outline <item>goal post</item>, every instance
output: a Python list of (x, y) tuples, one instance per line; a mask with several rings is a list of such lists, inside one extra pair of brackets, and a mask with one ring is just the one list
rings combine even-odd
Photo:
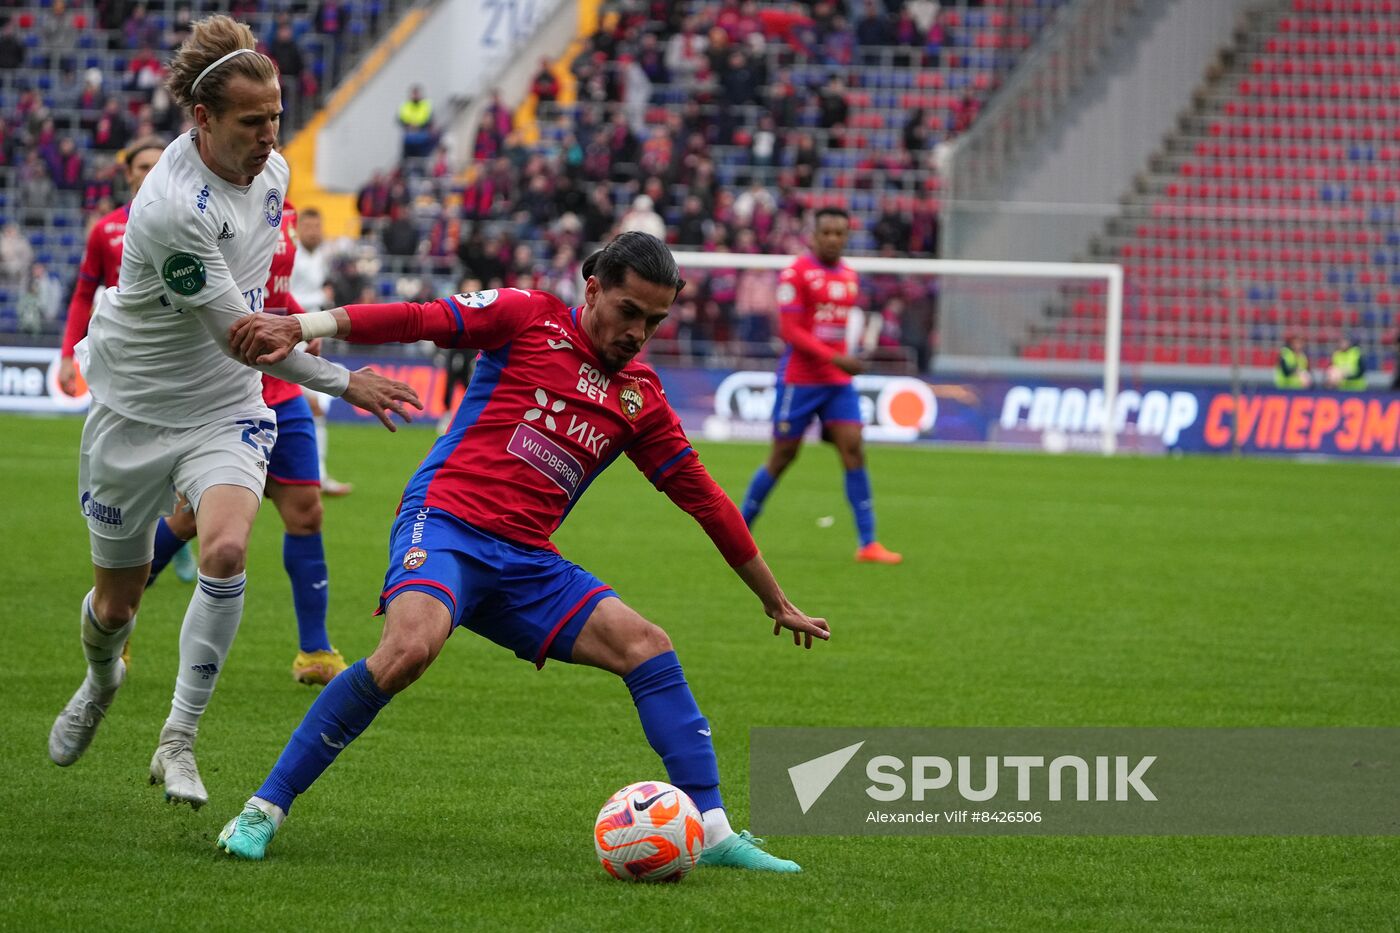
[[(1105, 318), (1103, 332), (1103, 422), (1101, 432), (1101, 450), (1106, 455), (1114, 454), (1117, 444), (1115, 416), (1120, 379), (1123, 315), (1123, 270), (1120, 264), (1106, 263), (896, 258), (892, 257), (846, 257), (845, 262), (859, 273), (950, 277), (1056, 280), (1075, 282), (1102, 281), (1105, 287)], [(796, 260), (797, 256), (719, 252), (672, 251), (680, 269), (753, 269), (782, 270)]]

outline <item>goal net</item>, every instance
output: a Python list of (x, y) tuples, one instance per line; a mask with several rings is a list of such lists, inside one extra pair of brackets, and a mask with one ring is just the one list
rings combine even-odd
[[(937, 327), (940, 364), (956, 359), (958, 367), (989, 370), (1008, 365), (1025, 373), (1057, 365), (1092, 374), (1102, 388), (1085, 399), (1076, 429), (1095, 431), (1099, 451), (1114, 453), (1121, 422), (1118, 402), (1123, 324), (1123, 273), (1120, 265), (1100, 263), (910, 259), (887, 257), (850, 257), (845, 261), (861, 274), (864, 310), (883, 321), (884, 338), (878, 336), (879, 325), (851, 328), (847, 339), (868, 358), (872, 375), (856, 378), (867, 414), (867, 436), (873, 440), (909, 440), (919, 435), (921, 417), (935, 409), (925, 376), (928, 360), (911, 331), (921, 327)], [(743, 415), (706, 433), (717, 436), (764, 438), (774, 393), (772, 371), (777, 357), (776, 277), (796, 256), (678, 251), (673, 254), (688, 282), (667, 323), (650, 346), (650, 359), (659, 364), (710, 364), (741, 370), (716, 388), (716, 408)]]

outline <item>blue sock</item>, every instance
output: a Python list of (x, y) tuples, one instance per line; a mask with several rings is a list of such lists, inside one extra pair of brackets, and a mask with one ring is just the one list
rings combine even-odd
[(875, 541), (875, 519), (873, 509), (873, 499), (868, 475), (864, 467), (845, 471), (845, 492), (854, 515), (860, 543), (862, 547)]
[(748, 488), (742, 505), (741, 512), (746, 524), (751, 525), (759, 514), (767, 497), (773, 488), (776, 482), (767, 469), (765, 465), (761, 465), (755, 473)]
[(688, 794), (701, 812), (723, 806), (719, 788), (719, 774), (708, 722), (699, 711), (675, 653), (670, 651), (646, 661), (623, 678), (632, 695), (647, 739), (662, 760), (671, 783)]
[(328, 576), (321, 533), (302, 536), (284, 535), (283, 562), (291, 582), (293, 600), (297, 622), (301, 650), (307, 652), (332, 650), (326, 629), (328, 602)]
[(152, 585), (161, 572), (186, 543), (174, 534), (164, 516), (156, 521), (156, 529), (153, 560), (146, 587)]
[(275, 804), (286, 813), (298, 795), (305, 792), (353, 739), (359, 736), (392, 697), (379, 690), (362, 658), (332, 680), (320, 693), (295, 731), (256, 796)]

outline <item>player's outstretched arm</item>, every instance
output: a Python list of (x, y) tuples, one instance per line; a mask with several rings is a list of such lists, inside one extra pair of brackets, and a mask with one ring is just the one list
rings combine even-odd
[[(289, 316), (262, 314), (241, 316), (227, 331), (228, 353), (245, 364), (291, 381), (304, 382), (293, 373), (284, 372), (287, 359), (305, 335), (299, 321), (310, 316), (306, 314)], [(408, 405), (422, 410), (423, 406), (415, 391), (404, 383), (388, 379), (366, 367), (348, 374), (344, 388), (328, 392), (376, 416), (389, 431), (396, 430), (390, 414), (397, 414), (405, 423), (413, 421)], [(297, 355), (320, 366), (331, 366), (344, 373), (343, 368), (303, 353)]]
[[(335, 337), (353, 343), (373, 345), (400, 342), (404, 344), (428, 339), (444, 346), (487, 348), (501, 345), (509, 339), (512, 325), (525, 319), (522, 313), (534, 309), (534, 299), (530, 293), (520, 292), (521, 297), (493, 304), (493, 313), (483, 318), (473, 314), (470, 328), (464, 321), (461, 306), (450, 298), (424, 303), (405, 302), (381, 304), (361, 304), (302, 314), (287, 318), (280, 324), (262, 320), (257, 316), (240, 320), (230, 329), (229, 341), (241, 358), (253, 365), (261, 365), (281, 359), (295, 343), (320, 337)], [(502, 314), (505, 305), (513, 306), (515, 314)]]
[[(697, 520), (729, 564), (761, 601), (766, 614), (775, 621), (774, 635), (786, 629), (793, 633), (794, 643), (810, 649), (813, 636), (825, 641), (831, 636), (826, 619), (809, 617), (787, 599), (762, 557), (739, 511), (687, 446), (682, 456), (668, 458), (673, 464), (672, 471), (661, 480), (660, 488), (671, 500)], [(661, 433), (661, 437), (670, 439), (669, 450), (686, 441), (674, 416), (669, 428)], [(639, 454), (646, 455), (645, 444), (629, 449), (629, 456)]]
[(762, 602), (766, 613), (774, 622), (774, 636), (779, 635), (785, 629), (792, 633), (794, 644), (810, 649), (813, 637), (823, 640), (830, 640), (829, 625), (825, 619), (808, 616), (788, 600), (760, 554), (756, 554), (750, 560), (736, 567), (735, 571)]
[(349, 318), (342, 307), (331, 310), (292, 316), (249, 314), (242, 317), (229, 329), (228, 339), (232, 354), (246, 365), (255, 366), (273, 365), (286, 358), (300, 341), (332, 336), (342, 336), (349, 331)]

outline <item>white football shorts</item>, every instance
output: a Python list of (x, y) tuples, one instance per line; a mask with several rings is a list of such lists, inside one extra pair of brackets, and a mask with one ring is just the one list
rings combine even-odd
[(266, 406), (195, 428), (166, 427), (130, 420), (94, 400), (85, 421), (80, 450), (79, 479), (80, 504), (89, 528), (93, 563), (101, 568), (118, 569), (139, 566), (152, 560), (156, 520), (171, 507), (174, 492), (184, 493), (197, 514), (202, 493), (217, 484), (246, 487), (261, 499), (266, 481), (267, 461), (277, 436), (276, 417)]

